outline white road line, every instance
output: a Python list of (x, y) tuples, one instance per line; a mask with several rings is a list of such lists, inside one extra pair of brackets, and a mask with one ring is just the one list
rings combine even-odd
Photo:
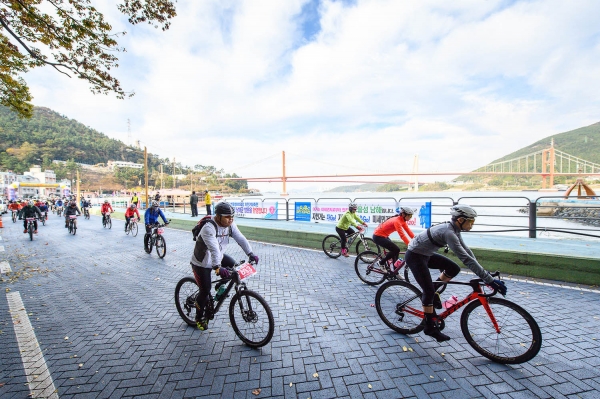
[(0, 261), (0, 274), (4, 274), (12, 272), (12, 270), (9, 263), (5, 261)]
[(33, 398), (43, 398), (58, 399), (59, 397), (35, 334), (26, 311), (19, 292), (11, 292), (7, 294), (7, 299), (20, 352), (30, 391)]

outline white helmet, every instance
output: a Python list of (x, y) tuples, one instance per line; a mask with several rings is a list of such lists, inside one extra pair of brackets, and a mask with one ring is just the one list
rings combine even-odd
[(400, 213), (404, 212), (407, 215), (412, 215), (415, 213), (415, 209), (412, 208), (407, 206), (401, 206), (399, 210), (400, 210)]
[(459, 217), (469, 218), (473, 219), (477, 217), (477, 213), (476, 212), (471, 206), (464, 204), (457, 204), (450, 208), (450, 214), (454, 217), (458, 218)]
[(159, 202), (155, 200), (153, 200), (151, 204), (152, 207), (159, 207)]

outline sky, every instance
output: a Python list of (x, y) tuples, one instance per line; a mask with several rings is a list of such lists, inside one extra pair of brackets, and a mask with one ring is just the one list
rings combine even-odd
[[(419, 172), (460, 172), (472, 170), (545, 137), (600, 121), (598, 90), (600, 86), (600, 2), (595, 0), (489, 1), (307, 0), (180, 0), (170, 29), (165, 32), (147, 25), (130, 26), (111, 0), (93, 0), (116, 30), (129, 32), (118, 42), (127, 49), (114, 72), (125, 90), (135, 90), (135, 97), (120, 101), (113, 96), (93, 95), (84, 81), (64, 76), (51, 68), (39, 68), (24, 75), (31, 89), (35, 105), (48, 107), (112, 137), (128, 142), (128, 118), (131, 122), (131, 136), (148, 147), (148, 151), (190, 165), (209, 165), (245, 177), (282, 176), (282, 150), (286, 153), (287, 176), (337, 174), (410, 173), (417, 154)], [(344, 183), (289, 183), (288, 191), (305, 188), (327, 189)], [(281, 191), (281, 183), (249, 183), (262, 191)], [(418, 179), (444, 181), (449, 177)]]

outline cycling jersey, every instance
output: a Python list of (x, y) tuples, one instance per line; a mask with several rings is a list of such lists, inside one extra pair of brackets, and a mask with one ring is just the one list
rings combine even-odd
[(234, 221), (230, 227), (221, 227), (215, 222), (214, 224), (209, 222), (204, 224), (195, 245), (194, 252), (191, 259), (191, 265), (210, 269), (214, 266), (221, 264), (223, 257), (223, 252), (225, 248), (229, 243), (230, 236), (237, 242), (246, 254), (252, 253), (252, 249), (249, 242), (239, 230)]
[(137, 208), (135, 208), (132, 210), (131, 208), (127, 208), (127, 209), (125, 213), (125, 217), (129, 218), (135, 215), (137, 215), (137, 218), (140, 218), (140, 216), (139, 212)]
[(167, 219), (162, 211), (159, 207), (155, 208), (150, 207), (152, 208), (148, 208), (145, 212), (145, 224), (148, 225), (154, 224), (158, 222), (159, 215), (161, 217), (165, 224), (168, 223)]
[(414, 233), (410, 229), (404, 217), (400, 216), (396, 216), (387, 220), (378, 226), (375, 230), (373, 234), (379, 236), (388, 238), (395, 230), (407, 246), (411, 240), (407, 237), (414, 238)]
[(341, 218), (338, 223), (336, 227), (340, 228), (342, 230), (348, 230), (350, 226), (351, 225), (356, 227), (357, 226), (364, 223), (362, 219), (355, 213), (353, 213), (349, 211), (347, 211)]
[(73, 207), (69, 205), (69, 206), (66, 207), (64, 213), (65, 218), (71, 215), (81, 215), (81, 211), (80, 210), (77, 206)]
[(113, 210), (112, 205), (111, 207), (110, 203), (104, 203), (101, 208), (101, 213), (105, 213), (112, 212)]

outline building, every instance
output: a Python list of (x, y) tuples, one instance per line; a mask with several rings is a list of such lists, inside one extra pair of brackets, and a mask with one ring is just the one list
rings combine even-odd
[(17, 181), (17, 174), (12, 172), (13, 171), (7, 171), (5, 172), (0, 172), (0, 197), (10, 198), (9, 193), (9, 189), (10, 185)]
[(107, 165), (110, 170), (114, 170), (114, 168), (121, 167), (126, 168), (143, 169), (144, 165), (131, 162), (121, 161), (108, 161)]
[[(52, 170), (47, 169), (44, 171), (42, 171), (41, 167), (37, 165), (33, 165), (28, 172), (24, 172), (24, 176), (31, 176), (37, 179), (37, 181), (43, 184), (57, 184), (56, 175)], [(41, 196), (48, 196), (52, 194), (57, 194), (57, 187), (38, 187), (38, 194)]]

